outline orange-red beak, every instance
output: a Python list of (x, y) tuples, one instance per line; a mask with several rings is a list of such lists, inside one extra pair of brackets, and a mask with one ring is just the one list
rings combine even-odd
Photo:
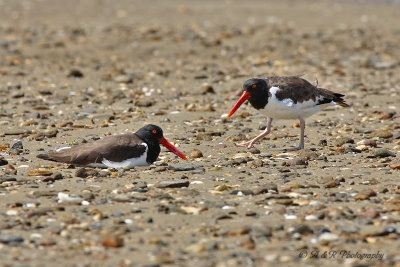
[(249, 93), (245, 91), (244, 91), (242, 95), (238, 101), (232, 109), (228, 115), (227, 118), (231, 117), (234, 113), (244, 102), (250, 98), (250, 93)]
[(187, 161), (188, 160), (186, 156), (181, 152), (173, 145), (167, 140), (163, 137), (162, 136), (159, 140), (159, 143), (165, 147), (178, 156), (183, 159)]

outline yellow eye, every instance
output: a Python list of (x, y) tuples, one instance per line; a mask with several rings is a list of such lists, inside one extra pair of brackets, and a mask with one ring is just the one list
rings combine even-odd
[(156, 134), (157, 132), (156, 128), (155, 130), (154, 128), (152, 131), (153, 134)]
[(254, 89), (257, 87), (256, 84), (253, 84), (252, 87)]

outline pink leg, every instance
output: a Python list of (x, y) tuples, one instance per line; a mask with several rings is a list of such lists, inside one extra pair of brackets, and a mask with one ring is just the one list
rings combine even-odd
[(265, 130), (259, 135), (253, 139), (249, 141), (243, 143), (237, 144), (235, 145), (238, 147), (247, 147), (248, 149), (252, 147), (255, 142), (261, 139), (267, 135), (271, 132), (272, 118), (267, 118), (267, 126)]

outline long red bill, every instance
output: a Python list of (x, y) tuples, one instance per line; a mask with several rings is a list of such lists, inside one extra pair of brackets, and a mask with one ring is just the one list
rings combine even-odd
[(250, 98), (250, 93), (249, 93), (245, 91), (244, 91), (242, 95), (230, 112), (227, 117), (228, 118), (232, 116), (236, 111), (246, 100)]
[(188, 160), (186, 156), (176, 148), (176, 147), (163, 137), (162, 136), (159, 140), (159, 143), (181, 158), (187, 161)]

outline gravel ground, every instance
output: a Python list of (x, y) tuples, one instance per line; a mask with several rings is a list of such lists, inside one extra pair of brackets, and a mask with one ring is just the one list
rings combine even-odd
[[(96, 266), (274, 266), (278, 264), (302, 266), (400, 266), (400, 185), (400, 96), (400, 25), (398, 17), (400, 6), (373, 1), (211, 1), (160, 1), (96, 0), (78, 1), (46, 0), (4, 1), (0, 3), (0, 261), (3, 266)], [(302, 75), (312, 83), (318, 78), (319, 86), (344, 94), (351, 108), (331, 107), (306, 120), (306, 150), (286, 153), (283, 149), (298, 146), (299, 130), (297, 121), (274, 121), (272, 133), (249, 150), (235, 147), (234, 143), (256, 137), (266, 125), (266, 119), (249, 105), (243, 105), (230, 120), (225, 117), (238, 98), (242, 84), (247, 78), (271, 75)], [(154, 165), (128, 170), (80, 168), (36, 159), (37, 154), (65, 146), (83, 143), (109, 135), (138, 130), (146, 123), (153, 123), (163, 128), (166, 137), (191, 159), (186, 163), (164, 149)]]

